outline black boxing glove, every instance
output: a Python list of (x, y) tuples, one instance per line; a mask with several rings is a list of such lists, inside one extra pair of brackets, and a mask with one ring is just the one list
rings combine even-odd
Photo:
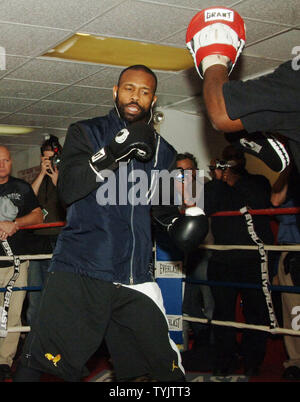
[(90, 166), (92, 169), (100, 178), (104, 179), (101, 175), (101, 171), (106, 170), (115, 170), (118, 166), (119, 162), (123, 161), (127, 162), (133, 158), (143, 162), (146, 162), (151, 160), (154, 154), (155, 148), (155, 133), (154, 129), (145, 123), (141, 122), (136, 122), (118, 132), (117, 134), (110, 144), (102, 148), (91, 157), (89, 161)]
[(206, 236), (208, 232), (209, 227), (208, 223), (208, 219), (201, 208), (197, 207), (193, 207), (186, 209), (185, 214), (178, 217), (174, 218), (172, 222), (168, 227), (168, 232), (173, 241), (179, 249), (183, 251), (188, 253), (196, 249), (202, 243)]

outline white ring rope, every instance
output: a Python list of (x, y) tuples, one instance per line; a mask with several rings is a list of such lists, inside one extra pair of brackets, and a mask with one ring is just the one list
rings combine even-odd
[(184, 315), (182, 320), (196, 322), (205, 323), (222, 326), (228, 326), (243, 329), (243, 328), (264, 331), (269, 332), (273, 334), (282, 334), (295, 335), (299, 336), (300, 335), (300, 331), (289, 329), (277, 327), (275, 328), (271, 328), (268, 326), (249, 324), (239, 322), (225, 321), (211, 320), (194, 317), (192, 317)]
[[(188, 321), (204, 323), (216, 325), (227, 326), (238, 328), (244, 328), (263, 331), (270, 332), (274, 334), (300, 335), (300, 330), (298, 331), (290, 329), (277, 327), (274, 329), (270, 329), (270, 327), (258, 325), (227, 321), (210, 320), (203, 318), (192, 317), (186, 315), (182, 316), (184, 321)], [(222, 245), (204, 244), (199, 246), (199, 248), (204, 249), (226, 250), (239, 249), (253, 250), (257, 250), (257, 246), (245, 245)], [(300, 245), (264, 245), (264, 250), (281, 251), (300, 251)], [(52, 257), (52, 254), (39, 254), (35, 255), (22, 255), (18, 256), (20, 260), (27, 260), (48, 259)], [(8, 327), (6, 332), (30, 332), (30, 326), (20, 326), (18, 327)], [(0, 256), (0, 260), (12, 260), (12, 257), (4, 256)]]

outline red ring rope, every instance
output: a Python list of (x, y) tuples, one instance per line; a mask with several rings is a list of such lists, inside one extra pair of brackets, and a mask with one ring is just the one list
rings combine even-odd
[[(251, 215), (273, 215), (292, 214), (296, 214), (300, 213), (300, 207), (291, 207), (287, 208), (279, 208), (259, 209), (251, 209), (249, 208), (248, 210)], [(221, 211), (210, 215), (213, 216), (234, 216), (241, 215), (241, 211)]]

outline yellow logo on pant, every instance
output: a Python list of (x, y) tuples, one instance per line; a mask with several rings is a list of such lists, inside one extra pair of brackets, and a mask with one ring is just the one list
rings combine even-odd
[(48, 360), (53, 362), (54, 366), (58, 367), (57, 366), (57, 364), (61, 359), (61, 355), (59, 354), (55, 356), (51, 355), (53, 354), (48, 353), (46, 354), (45, 355), (45, 356)]
[(175, 369), (179, 369), (178, 365), (176, 365), (174, 360), (173, 359), (172, 366), (172, 373)]

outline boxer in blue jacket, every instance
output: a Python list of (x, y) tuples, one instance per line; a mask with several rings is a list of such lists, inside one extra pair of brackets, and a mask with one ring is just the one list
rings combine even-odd
[[(49, 372), (68, 381), (78, 381), (87, 374), (85, 363), (98, 348), (112, 323), (115, 327), (124, 328), (130, 333), (135, 341), (137, 353), (141, 354), (145, 362), (145, 374), (157, 381), (184, 381), (184, 372), (178, 350), (168, 333), (168, 325), (159, 288), (153, 278), (151, 219), (151, 192), (156, 186), (152, 176), (152, 170), (170, 170), (175, 166), (176, 152), (153, 128), (151, 123), (152, 109), (156, 101), (155, 91), (157, 83), (155, 74), (145, 66), (136, 65), (122, 71), (118, 84), (113, 89), (115, 108), (106, 116), (76, 123), (70, 126), (63, 149), (58, 185), (60, 196), (67, 205), (67, 222), (58, 239), (51, 264), (49, 279), (43, 291), (40, 311), (25, 344), (20, 365), (15, 376), (15, 381), (27, 381), (38, 380), (38, 373)], [(199, 208), (195, 216), (179, 216), (178, 209), (166, 206), (157, 208), (154, 214), (172, 236), (184, 244), (199, 244), (207, 232), (207, 219)], [(128, 182), (123, 170), (131, 176), (142, 169), (148, 178), (149, 188), (145, 195), (146, 203), (132, 203), (130, 197), (133, 183)], [(101, 203), (99, 192), (109, 181), (113, 174), (116, 191), (116, 203)], [(128, 359), (128, 378), (135, 376)]]

